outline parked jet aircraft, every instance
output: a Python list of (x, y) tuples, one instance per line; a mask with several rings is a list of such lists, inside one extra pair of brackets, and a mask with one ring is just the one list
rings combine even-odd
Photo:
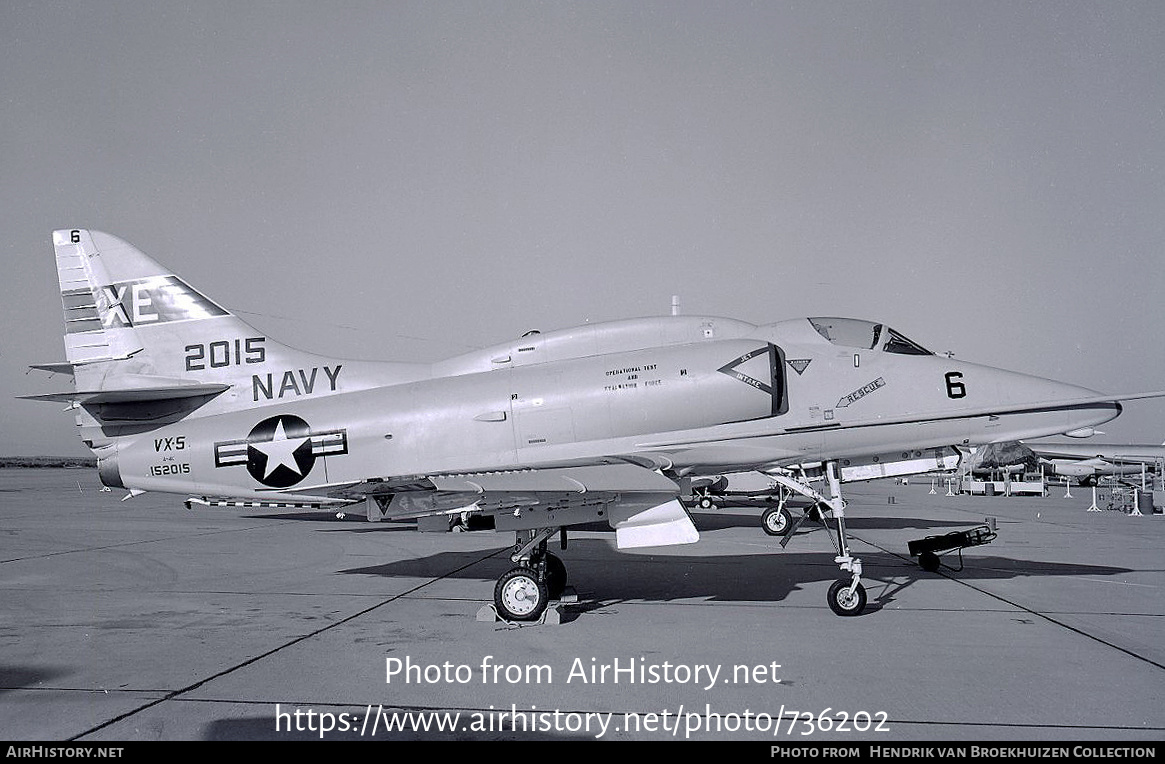
[[(73, 375), (74, 390), (34, 398), (70, 402), (83, 440), (99, 458), (99, 476), (106, 486), (186, 495), (188, 505), (245, 501), (263, 505), (363, 506), (370, 520), (442, 517), (516, 533), (511, 569), (497, 580), (494, 598), (499, 615), (512, 620), (536, 620), (565, 584), (566, 569), (546, 543), (571, 525), (604, 520), (612, 526), (620, 549), (696, 542), (699, 534), (679, 500), (691, 478), (764, 468), (790, 490), (812, 499), (837, 526), (836, 561), (845, 575), (829, 589), (828, 604), (840, 615), (858, 615), (866, 604), (861, 562), (849, 553), (841, 486), (850, 470), (927, 471), (949, 458), (951, 446), (1063, 433), (1105, 422), (1121, 413), (1120, 400), (1155, 394), (1118, 396), (935, 355), (888, 325), (845, 318), (803, 318), (760, 326), (725, 318), (682, 316), (614, 321), (531, 335), (430, 365), (342, 360), (294, 350), (257, 331), (130, 245), (108, 234), (68, 228), (53, 234), (65, 319), (66, 362), (34, 367)], [(824, 479), (821, 492), (801, 472), (773, 473), (776, 467), (819, 463)]]
[(1074, 444), (1033, 442), (1024, 444), (1051, 470), (1051, 474), (1074, 478), (1085, 484), (1094, 483), (1101, 476), (1141, 474), (1143, 464), (1146, 469), (1157, 470), (1165, 461), (1165, 445), (1103, 444)]

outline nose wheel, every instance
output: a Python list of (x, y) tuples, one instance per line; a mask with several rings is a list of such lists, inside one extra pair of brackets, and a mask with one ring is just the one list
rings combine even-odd
[(847, 581), (843, 579), (834, 582), (831, 586), (828, 593), (828, 603), (832, 611), (839, 616), (854, 616), (859, 614), (863, 611), (867, 601), (866, 591), (859, 581)]

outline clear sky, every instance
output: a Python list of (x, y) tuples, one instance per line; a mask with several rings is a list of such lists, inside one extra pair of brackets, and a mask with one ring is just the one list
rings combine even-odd
[[(61, 405), (14, 400), (13, 395), (62, 391), (69, 380), (25, 367), (63, 359), (62, 320), (50, 239), (53, 228), (92, 227), (126, 239), (277, 340), (338, 356), (427, 362), (518, 336), (593, 321), (668, 313), (675, 293), (684, 313), (722, 315), (759, 323), (806, 315), (844, 315), (884, 321), (937, 352), (1113, 392), (1165, 389), (1165, 2), (722, 2), (256, 2), (64, 2), (4, 0), (0, 7), (0, 214), (5, 274), (0, 283), (6, 330), (0, 340), (0, 455), (84, 454)], [(1165, 439), (1165, 402), (1131, 402), (1100, 440), (1158, 443)]]

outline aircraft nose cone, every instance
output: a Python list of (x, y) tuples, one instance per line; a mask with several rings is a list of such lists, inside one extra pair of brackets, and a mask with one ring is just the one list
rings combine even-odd
[[(1119, 416), (1122, 410), (1120, 403), (1112, 400), (1105, 400), (1103, 393), (1088, 388), (1044, 378), (1018, 374), (1009, 374), (999, 382), (1008, 392), (1003, 397), (1009, 399), (1012, 406), (1026, 410), (1024, 418), (1034, 427), (1039, 427), (1048, 435), (1057, 435), (1100, 425)], [(1038, 437), (1033, 435), (1023, 437)]]

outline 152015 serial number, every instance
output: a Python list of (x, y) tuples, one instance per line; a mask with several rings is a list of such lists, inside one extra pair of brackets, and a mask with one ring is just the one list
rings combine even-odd
[(154, 465), (149, 468), (149, 472), (150, 476), (161, 476), (172, 475), (189, 474), (191, 470), (189, 463), (169, 463), (160, 465)]

